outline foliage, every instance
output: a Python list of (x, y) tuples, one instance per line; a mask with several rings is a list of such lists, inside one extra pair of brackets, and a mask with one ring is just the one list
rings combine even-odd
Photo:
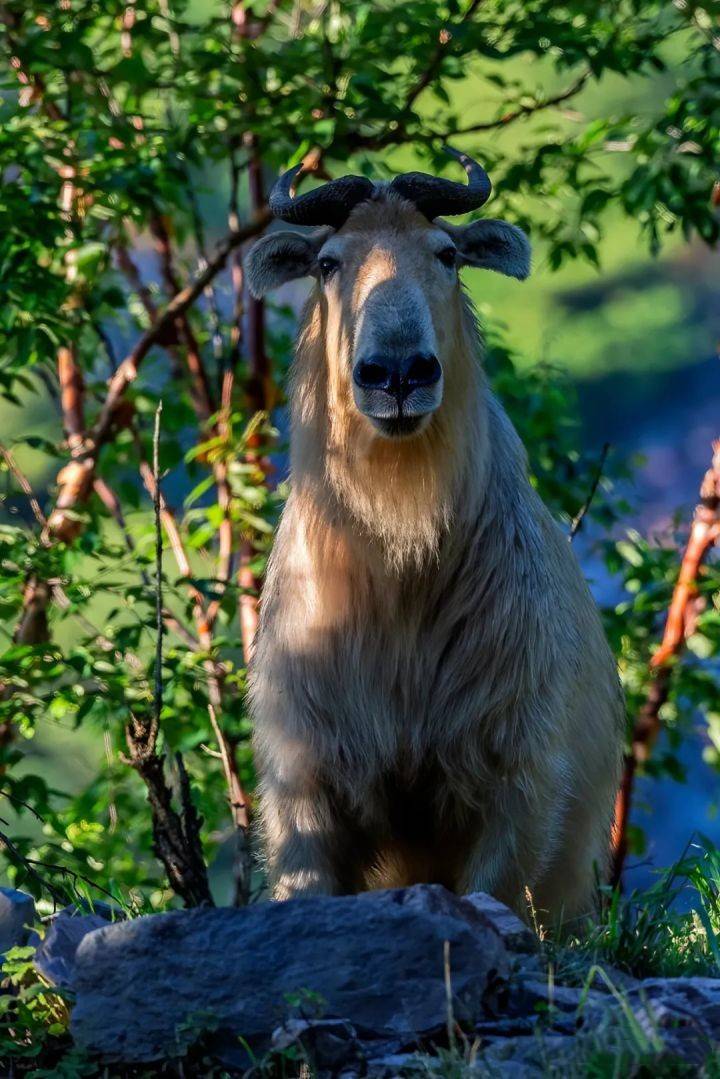
[[(6, 953), (2, 967), (5, 987), (0, 999), (0, 1061), (10, 1057), (29, 1067), (41, 1059), (44, 1063), (55, 1062), (58, 1070), (52, 1072), (59, 1077), (85, 1074), (81, 1059), (71, 1050), (68, 1037), (69, 1015), (63, 993), (39, 979), (32, 962), (34, 947), (16, 947)], [(36, 1070), (34, 1075), (48, 1074)]]
[[(127, 763), (126, 728), (131, 716), (152, 716), (158, 672), (164, 685), (160, 740), (168, 772), (178, 750), (187, 764), (207, 858), (227, 859), (229, 838), (238, 825), (227, 809), (228, 758), (234, 779), (252, 791), (254, 776), (245, 703), (245, 660), (262, 572), (284, 492), (282, 377), (289, 363), (293, 312), (252, 302), (242, 285), (240, 227), (260, 233), (265, 191), (278, 169), (308, 154), (322, 170), (388, 174), (398, 157), (420, 156), (427, 169), (450, 169), (440, 145), (448, 139), (485, 161), (496, 185), (491, 211), (526, 226), (554, 269), (576, 258), (596, 263), (605, 220), (620, 212), (638, 220), (652, 251), (672, 232), (716, 242), (719, 224), (711, 200), (720, 140), (720, 59), (711, 25), (720, 5), (633, 0), (596, 3), (492, 0), (306, 2), (222, 3), (2, 0), (0, 82), (0, 388), (6, 400), (60, 418), (6, 449), (7, 513), (0, 527), (0, 611), (10, 637), (0, 659), (0, 763), (3, 793), (15, 818), (9, 877), (45, 900), (96, 883), (130, 911), (160, 908), (174, 901), (157, 861), (141, 778)], [(560, 520), (568, 526), (586, 500), (598, 462), (581, 451), (572, 388), (551, 368), (523, 371), (496, 329), (489, 333), (488, 372), (528, 447), (534, 484)], [(678, 535), (665, 547), (633, 535), (606, 545), (607, 567), (621, 576), (628, 597), (607, 618), (627, 689), (631, 719), (648, 693), (647, 665), (677, 573)], [(720, 648), (717, 569), (709, 569), (700, 588), (706, 601), (662, 714), (670, 739), (648, 767), (678, 773), (676, 748), (697, 708), (705, 715), (716, 761), (720, 743), (713, 658)], [(151, 418), (161, 397), (165, 405), (159, 456), (163, 488), (165, 643), (161, 672), (155, 670)], [(565, 116), (587, 87), (608, 75), (657, 88), (655, 107), (648, 114)], [(93, 760), (96, 776), (78, 792), (71, 760), (62, 763), (62, 780), (49, 780), (28, 751), (44, 723), (66, 728)], [(160, 327), (159, 313), (213, 258), (211, 240), (228, 228), (232, 242), (195, 302)], [(591, 511), (597, 524), (617, 531), (626, 467), (612, 460)], [(40, 498), (33, 517), (19, 462), (30, 462)], [(485, 111), (457, 104), (469, 74)], [(109, 414), (107, 387), (128, 373)], [(511, 153), (501, 139), (511, 128), (522, 132)]]
[(702, 836), (688, 846), (688, 851), (674, 866), (659, 872), (653, 885), (642, 892), (634, 890), (624, 895), (617, 889), (605, 888), (600, 917), (591, 925), (583, 926), (577, 938), (559, 942), (552, 939), (546, 942), (547, 953), (559, 980), (565, 983), (583, 984), (589, 963), (622, 971), (637, 977), (720, 976), (720, 855), (717, 849)]

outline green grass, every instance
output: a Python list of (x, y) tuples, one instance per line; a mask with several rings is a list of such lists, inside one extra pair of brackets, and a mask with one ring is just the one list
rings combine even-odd
[(580, 931), (563, 942), (551, 939), (544, 942), (548, 962), (553, 965), (558, 980), (565, 984), (582, 984), (589, 965), (608, 966), (637, 978), (692, 976), (720, 977), (720, 851), (706, 839), (699, 837), (689, 844), (686, 853), (675, 865), (658, 873), (656, 882), (645, 892), (632, 891), (624, 896), (617, 890), (604, 889), (601, 913), (596, 922), (578, 927)]

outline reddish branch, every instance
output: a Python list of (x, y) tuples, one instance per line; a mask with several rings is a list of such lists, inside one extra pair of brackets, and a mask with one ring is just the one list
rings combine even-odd
[[(247, 339), (248, 375), (246, 386), (248, 409), (251, 415), (270, 411), (273, 396), (269, 364), (265, 342), (265, 315), (263, 302), (246, 293), (244, 299), (244, 306), (247, 311), (248, 334)], [(239, 608), (243, 653), (246, 664), (250, 660), (258, 624), (259, 611), (258, 607), (261, 582), (252, 570), (252, 562), (256, 553), (253, 541), (249, 538), (243, 542), (238, 573), (238, 583), (240, 591)], [(249, 167), (249, 187), (252, 207), (264, 204), (261, 161), (253, 138), (249, 135), (245, 141), (251, 152)], [(248, 446), (249, 456), (257, 457), (261, 435), (252, 435)]]
[[(187, 308), (178, 314), (175, 323), (178, 336), (185, 348), (185, 361), (190, 377), (191, 395), (196, 412), (204, 424), (208, 423), (210, 417), (216, 410), (208, 376), (202, 359), (200, 347), (189, 320)], [(161, 270), (165, 284), (171, 296), (180, 292), (180, 283), (176, 273), (170, 236), (165, 221), (161, 215), (155, 213), (150, 220), (150, 228), (160, 260)]]
[(720, 439), (713, 443), (712, 462), (701, 483), (700, 500), (695, 509), (689, 537), (669, 609), (661, 644), (650, 660), (651, 680), (646, 700), (635, 722), (631, 747), (625, 759), (622, 781), (616, 802), (613, 836), (613, 883), (620, 883), (628, 845), (628, 832), (635, 776), (638, 770), (649, 758), (661, 727), (660, 713), (669, 696), (672, 682), (672, 663), (682, 651), (688, 637), (694, 630), (701, 603), (698, 582), (703, 563), (713, 547), (720, 539)]
[[(179, 338), (184, 346), (184, 357), (190, 380), (191, 398), (198, 420), (208, 436), (219, 435), (224, 424), (223, 418), (218, 422), (210, 422), (217, 409), (210, 382), (200, 348), (189, 321), (186, 311), (175, 321)], [(230, 516), (231, 493), (228, 481), (226, 463), (221, 460), (212, 461), (212, 470), (217, 491), (218, 501), (222, 514), (219, 530), (218, 569), (216, 579), (219, 596), (208, 606), (205, 617), (207, 628), (211, 629), (219, 610), (221, 599), (232, 573), (233, 546), (232, 522)], [(156, 214), (151, 221), (151, 231), (155, 239), (165, 283), (171, 292), (179, 292), (179, 283), (175, 267), (175, 261), (171, 239), (163, 218)], [(231, 392), (231, 387), (224, 392)]]
[(228, 234), (218, 246), (215, 253), (203, 270), (195, 276), (193, 282), (178, 292), (166, 306), (156, 321), (141, 337), (129, 354), (122, 362), (109, 384), (107, 395), (91, 437), (95, 452), (105, 444), (114, 429), (117, 411), (129, 386), (136, 379), (141, 362), (153, 346), (160, 343), (166, 333), (200, 296), (207, 285), (224, 267), (231, 252), (263, 230), (269, 222), (271, 217), (269, 209), (263, 205), (246, 225)]

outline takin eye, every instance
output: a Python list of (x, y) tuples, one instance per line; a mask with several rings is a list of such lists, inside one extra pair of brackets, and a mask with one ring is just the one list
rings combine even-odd
[(335, 272), (339, 266), (338, 260), (331, 257), (321, 257), (318, 264), (323, 281), (327, 281)]
[(456, 256), (457, 252), (455, 247), (446, 247), (436, 253), (436, 256), (443, 265), (449, 268), (455, 267), (456, 262)]

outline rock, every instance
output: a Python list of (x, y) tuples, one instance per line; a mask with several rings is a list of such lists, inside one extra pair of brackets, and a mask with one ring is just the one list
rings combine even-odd
[(364, 1071), (365, 1053), (353, 1026), (342, 1019), (319, 1020), (291, 1019), (273, 1033), (271, 1043), (271, 1051), (278, 1053), (287, 1053), (289, 1049), (295, 1051), (295, 1059), (304, 1060), (310, 1064), (312, 1075), (327, 1072), (334, 1076), (342, 1072), (353, 1072), (360, 1074)]
[[(468, 1070), (468, 1074), (476, 1074), (480, 1077), (492, 1076), (504, 1079), (527, 1079), (562, 1074), (563, 1063), (571, 1060), (575, 1039), (559, 1034), (545, 1034), (540, 1038), (535, 1034), (524, 1037), (515, 1037), (497, 1041), (487, 1046), (478, 1058), (476, 1072)], [(570, 1075), (585, 1075), (585, 1070), (569, 1070)]]
[(720, 1030), (720, 980), (700, 977), (683, 977), (685, 978), (647, 979), (627, 994), (627, 1001), (640, 1028), (650, 1043), (661, 1041), (666, 1053), (675, 1055), (692, 1064), (699, 1065), (707, 1058), (710, 1046), (717, 1044)]
[(442, 1025), (446, 1016), (443, 952), (448, 941), (455, 1018), (473, 1022), (483, 1014), (484, 997), (510, 972), (510, 957), (493, 917), (476, 901), (450, 894), (440, 886), (424, 886), (341, 897), (315, 897), (252, 906), (245, 909), (199, 909), (145, 917), (100, 928), (84, 936), (74, 957), (73, 987), (77, 996), (71, 1031), (80, 1047), (117, 1062), (144, 1062), (178, 1054), (206, 1030), (230, 1031), (254, 1045), (269, 1046), (273, 1031), (293, 1012), (304, 1018), (343, 1019), (364, 1039), (418, 1038)]
[(6, 887), (0, 887), (0, 954), (3, 954), (12, 948), (26, 943), (31, 928), (35, 919), (35, 906), (34, 899), (29, 894)]
[(51, 983), (62, 988), (71, 988), (74, 981), (74, 965), (76, 952), (80, 943), (86, 935), (97, 929), (107, 926), (118, 912), (106, 904), (95, 904), (93, 913), (84, 913), (87, 908), (83, 905), (65, 907), (53, 916), (42, 939), (35, 933), (34, 938), (37, 943), (34, 959), (35, 968)]
[(516, 953), (533, 953), (539, 950), (539, 941), (535, 932), (527, 925), (512, 911), (497, 899), (485, 893), (473, 893), (465, 897), (467, 901), (471, 903), (482, 917), (498, 931), (508, 949)]

